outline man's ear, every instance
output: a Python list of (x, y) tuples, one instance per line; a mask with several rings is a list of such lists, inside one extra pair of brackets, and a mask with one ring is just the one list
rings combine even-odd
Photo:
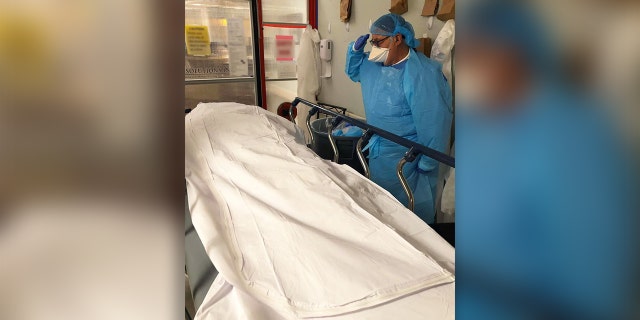
[(403, 39), (403, 36), (400, 34), (398, 34), (393, 37), (394, 39), (394, 46), (398, 46), (402, 43)]

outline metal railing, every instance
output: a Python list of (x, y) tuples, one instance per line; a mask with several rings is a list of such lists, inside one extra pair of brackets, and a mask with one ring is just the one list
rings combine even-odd
[[(408, 198), (408, 208), (413, 211), (414, 207), (414, 198), (413, 193), (403, 173), (403, 169), (406, 164), (414, 161), (418, 156), (423, 155), (428, 157), (455, 169), (455, 159), (448, 155), (415, 142), (391, 133), (387, 131), (371, 125), (361, 120), (346, 116), (345, 112), (341, 113), (335, 111), (336, 108), (347, 110), (341, 107), (331, 106), (326, 106), (322, 104), (316, 104), (300, 98), (295, 98), (292, 103), (291, 112), (300, 103), (304, 104), (312, 108), (306, 118), (306, 124), (311, 134), (311, 132), (310, 118), (320, 112), (327, 114), (334, 117), (334, 119), (327, 128), (328, 137), (334, 153), (334, 162), (338, 162), (339, 156), (338, 148), (332, 133), (334, 127), (344, 121), (363, 129), (364, 133), (357, 143), (356, 150), (358, 158), (363, 168), (366, 177), (370, 178), (370, 171), (364, 155), (362, 149), (366, 142), (374, 135), (381, 137), (409, 149), (397, 164), (396, 173)], [(291, 116), (292, 121), (296, 121)], [(313, 134), (311, 135), (313, 144)]]

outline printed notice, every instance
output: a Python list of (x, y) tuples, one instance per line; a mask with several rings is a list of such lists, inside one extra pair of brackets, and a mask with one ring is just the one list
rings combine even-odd
[(229, 62), (230, 72), (231, 76), (245, 76), (249, 74), (247, 51), (247, 46), (245, 42), (244, 21), (239, 18), (227, 18), (227, 36), (228, 40)]
[(209, 31), (207, 26), (193, 25), (185, 25), (185, 38), (187, 51), (187, 55), (194, 56), (207, 56), (211, 55), (211, 49), (210, 44)]
[(294, 39), (292, 35), (276, 35), (275, 40), (276, 38), (276, 61), (293, 61), (294, 57), (294, 49), (295, 51), (294, 43)]

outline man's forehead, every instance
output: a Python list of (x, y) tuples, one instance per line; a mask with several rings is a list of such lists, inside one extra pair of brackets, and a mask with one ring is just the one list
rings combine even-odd
[(385, 38), (386, 36), (378, 34), (372, 34), (372, 38), (374, 39), (378, 39)]

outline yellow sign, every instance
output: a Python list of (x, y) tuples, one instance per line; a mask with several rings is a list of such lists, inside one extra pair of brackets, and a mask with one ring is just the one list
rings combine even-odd
[(207, 56), (211, 55), (211, 51), (209, 35), (208, 27), (199, 25), (185, 25), (185, 37), (187, 50), (187, 54), (193, 56)]

